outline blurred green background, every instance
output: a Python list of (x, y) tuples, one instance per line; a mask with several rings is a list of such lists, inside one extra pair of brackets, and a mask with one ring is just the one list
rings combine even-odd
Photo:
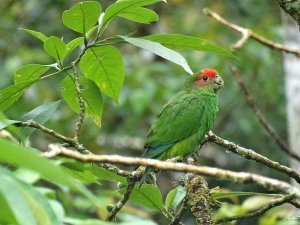
[[(238, 86), (231, 73), (230, 65), (236, 65), (240, 70), (243, 77), (261, 110), (283, 138), (287, 140), (285, 102), (282, 57), (282, 53), (267, 48), (250, 39), (245, 46), (235, 52), (239, 60), (208, 53), (192, 51), (180, 52), (185, 56), (194, 72), (207, 67), (216, 68), (225, 81), (225, 86), (219, 93), (219, 114), (213, 130), (218, 135), (255, 151), (283, 164), (288, 164), (288, 159), (269, 137), (245, 102)], [(125, 62), (125, 82), (118, 105), (106, 97), (101, 129), (96, 127), (91, 119), (86, 119), (80, 139), (85, 146), (97, 154), (113, 153), (124, 155), (138, 156), (142, 154), (144, 141), (148, 130), (156, 115), (167, 100), (180, 90), (187, 74), (178, 66), (155, 56), (148, 52), (128, 45), (119, 45)], [(233, 23), (252, 29), (256, 32), (276, 42), (282, 42), (283, 29), (280, 18), (280, 10), (276, 2), (269, 0), (214, 0), (168, 0), (168, 4), (160, 3), (152, 7), (160, 16), (159, 22), (148, 25), (136, 24), (118, 17), (110, 26), (106, 35), (135, 33), (135, 37), (156, 33), (176, 33), (200, 37), (212, 43), (227, 49), (240, 38), (240, 34), (218, 23), (213, 19), (203, 14), (202, 9), (206, 7), (211, 8)], [(12, 83), (14, 72), (18, 67), (28, 63), (52, 64), (53, 60), (46, 55), (40, 42), (18, 28), (27, 28), (40, 31), (47, 35), (55, 35), (69, 41), (77, 35), (64, 27), (61, 21), (61, 13), (79, 1), (72, 0), (7, 0), (0, 2), (0, 72), (1, 76), (0, 89)], [(285, 180), (288, 178), (277, 172), (253, 162), (248, 161), (225, 151), (212, 144), (207, 144), (202, 151), (199, 164), (240, 171), (249, 171)], [(41, 104), (57, 100), (60, 95), (60, 78), (56, 76), (33, 86), (14, 106), (5, 112), (10, 119), (17, 119), (23, 114)], [(77, 117), (66, 104), (62, 104), (47, 126), (72, 137)], [(207, 178), (210, 187), (220, 186), (233, 190), (253, 190), (254, 186), (232, 184)], [(48, 143), (57, 141), (37, 131), (31, 140), (33, 145), (46, 150)], [(172, 187), (172, 179), (159, 179), (159, 183), (165, 192)], [(114, 1), (104, 0), (100, 2), (104, 8)], [(158, 177), (167, 178), (166, 172)]]

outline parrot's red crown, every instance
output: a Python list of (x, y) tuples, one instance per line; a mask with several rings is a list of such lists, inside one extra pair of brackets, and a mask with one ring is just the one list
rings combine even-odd
[(216, 77), (214, 76), (218, 74), (218, 71), (214, 70), (215, 69), (205, 68), (207, 69), (202, 69), (201, 72), (202, 73), (198, 76), (200, 77), (204, 75), (205, 75), (211, 78)]

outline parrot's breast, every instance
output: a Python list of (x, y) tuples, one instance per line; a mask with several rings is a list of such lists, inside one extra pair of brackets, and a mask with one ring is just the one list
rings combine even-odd
[(208, 91), (195, 88), (187, 90), (183, 90), (172, 98), (170, 100), (159, 114), (156, 120), (151, 127), (147, 139), (145, 146), (147, 150), (144, 156), (152, 158), (158, 158), (163, 160), (176, 157), (183, 157), (195, 151), (204, 138), (205, 134), (211, 129), (215, 120), (217, 111), (218, 111), (216, 94)]

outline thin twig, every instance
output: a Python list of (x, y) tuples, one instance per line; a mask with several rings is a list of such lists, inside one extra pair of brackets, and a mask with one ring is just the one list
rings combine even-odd
[(289, 194), (294, 194), (300, 197), (300, 189), (285, 182), (275, 179), (270, 178), (256, 174), (243, 172), (236, 172), (215, 168), (203, 166), (198, 166), (190, 165), (183, 163), (176, 163), (167, 161), (163, 161), (152, 159), (138, 158), (132, 157), (128, 157), (116, 155), (96, 155), (92, 154), (86, 155), (70, 150), (61, 146), (52, 144), (53, 145), (49, 145), (49, 151), (42, 154), (45, 157), (51, 158), (59, 155), (75, 159), (81, 161), (86, 162), (90, 162), (120, 164), (130, 166), (142, 166), (164, 170), (174, 171), (181, 172), (189, 172), (200, 175), (214, 177), (225, 180), (229, 180), (234, 182), (245, 183), (250, 183), (255, 184), (264, 188), (268, 190), (277, 191)]
[(293, 205), (295, 207), (299, 209), (300, 209), (300, 203), (298, 202), (294, 199), (290, 200), (289, 203)]
[(68, 67), (65, 67), (55, 72), (48, 74), (45, 75), (37, 79), (40, 80), (47, 79), (48, 78), (59, 74), (60, 73), (64, 72), (70, 69), (72, 69), (72, 67), (70, 66), (66, 66)]
[(120, 210), (121, 210), (124, 205), (125, 205), (129, 198), (131, 193), (132, 193), (134, 187), (136, 183), (136, 181), (132, 181), (128, 180), (128, 182), (126, 190), (124, 194), (120, 200), (110, 212), (106, 220), (107, 221), (112, 221)]
[(269, 40), (257, 34), (251, 30), (237, 25), (229, 22), (220, 16), (220, 15), (213, 11), (207, 8), (203, 9), (204, 14), (205, 14), (212, 17), (213, 18), (217, 21), (225, 25), (230, 28), (239, 32), (242, 34), (242, 38), (235, 44), (231, 47), (234, 49), (237, 49), (242, 47), (247, 41), (250, 37), (251, 38), (264, 45), (273, 49), (274, 49), (288, 53), (290, 53), (300, 57), (300, 50), (296, 49), (292, 49), (285, 46), (279, 43), (276, 43)]
[(180, 208), (173, 219), (169, 225), (174, 225), (183, 224), (180, 221), (184, 215), (185, 212), (187, 207), (186, 206), (186, 199), (183, 199), (183, 202)]
[(273, 161), (262, 155), (261, 155), (250, 149), (247, 149), (227, 140), (225, 140), (221, 138), (214, 134), (210, 131), (207, 136), (207, 140), (223, 147), (230, 151), (243, 157), (247, 159), (250, 159), (265, 165), (276, 170), (281, 172), (293, 178), (299, 183), (300, 183), (300, 175), (294, 170), (277, 162)]
[(18, 127), (30, 127), (35, 128), (54, 137), (60, 140), (65, 143), (67, 143), (71, 146), (75, 145), (74, 144), (74, 141), (70, 138), (66, 137), (59, 133), (40, 124), (32, 120), (28, 120), (28, 121), (16, 123), (14, 125)]
[(123, 170), (114, 165), (106, 163), (101, 163), (96, 165), (98, 165), (98, 166), (106, 169), (116, 174), (128, 178), (126, 179), (134, 180), (138, 180), (142, 177), (143, 171), (139, 171), (137, 170), (133, 171), (129, 171)]
[(74, 79), (75, 87), (76, 92), (80, 108), (79, 117), (79, 118), (76, 124), (74, 140), (77, 144), (78, 146), (79, 144), (78, 139), (79, 137), (81, 128), (84, 120), (85, 114), (85, 103), (80, 89), (79, 78), (76, 68), (75, 62), (71, 62), (74, 75)]
[(15, 123), (14, 125), (18, 127), (30, 127), (35, 128), (56, 138), (64, 143), (68, 144), (68, 146), (72, 147), (80, 151), (83, 151), (88, 152), (88, 150), (82, 146), (77, 144), (72, 138), (65, 137), (65, 136), (57, 132), (42, 125), (32, 120), (27, 120), (27, 121)]
[(287, 195), (279, 199), (271, 201), (268, 205), (264, 206), (259, 209), (244, 215), (229, 217), (221, 219), (215, 221), (215, 224), (218, 224), (226, 222), (238, 220), (254, 217), (264, 214), (264, 213), (272, 208), (276, 207), (288, 202), (295, 197), (292, 195)]
[(266, 118), (261, 112), (256, 103), (253, 97), (244, 82), (241, 76), (240, 72), (236, 67), (232, 66), (231, 65), (231, 69), (235, 78), (240, 86), (241, 89), (244, 95), (245, 99), (247, 103), (254, 113), (262, 125), (269, 134), (280, 148), (282, 150), (290, 156), (295, 159), (299, 161), (300, 161), (300, 156), (294, 153), (282, 139), (271, 124), (270, 124)]

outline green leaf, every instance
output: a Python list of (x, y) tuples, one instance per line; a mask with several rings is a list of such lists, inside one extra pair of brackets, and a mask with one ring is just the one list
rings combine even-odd
[[(47, 198), (55, 199), (56, 197), (56, 190), (44, 187), (35, 187), (35, 191), (36, 189), (37, 191), (45, 196), (49, 197)], [(17, 178), (21, 179), (20, 177)]]
[(135, 8), (131, 8), (126, 10), (120, 14), (119, 15), (119, 16), (127, 19), (130, 20), (141, 23), (148, 24), (152, 22), (158, 21), (159, 18), (157, 14), (152, 10), (145, 8), (141, 7), (137, 7)]
[(35, 80), (30, 80), (18, 83), (14, 85), (8, 87), (0, 91), (0, 112), (5, 110), (9, 107), (21, 97), (24, 91), (37, 81), (39, 80), (37, 79), (33, 79)]
[(77, 32), (81, 33), (85, 33), (93, 27), (97, 21), (101, 13), (101, 6), (98, 2), (94, 1), (83, 1), (85, 2), (80, 2), (71, 7), (69, 10), (64, 11), (62, 16), (62, 20), (65, 26)]
[(282, 195), (278, 194), (268, 194), (264, 193), (250, 192), (212, 192), (211, 194), (213, 199), (229, 198), (239, 196), (265, 196), (278, 197), (282, 197)]
[(236, 56), (229, 51), (225, 49), (212, 44), (205, 40), (197, 37), (188, 36), (179, 34), (153, 34), (155, 35), (151, 35), (143, 37), (141, 38), (145, 39), (160, 43), (161, 44), (166, 47), (173, 49), (188, 50), (193, 50), (209, 52), (215, 53), (221, 55), (232, 57), (236, 58)]
[[(86, 32), (86, 38), (90, 38), (94, 33), (95, 32), (98, 30), (100, 30), (98, 29), (102, 26), (98, 24), (97, 25), (93, 27), (89, 30)], [(101, 17), (101, 16), (103, 13), (100, 15), (99, 21)], [(101, 22), (100, 20), (99, 23)]]
[(48, 37), (43, 34), (43, 33), (36, 31), (28, 29), (20, 28), (23, 30), (28, 33), (37, 38), (43, 42), (45, 42), (47, 38)]
[(138, 225), (136, 224), (141, 225), (158, 225), (157, 223), (150, 219), (148, 219), (135, 217), (131, 220), (125, 221), (117, 224), (120, 225)]
[(86, 77), (95, 82), (100, 89), (102, 93), (106, 94), (107, 96), (111, 97), (117, 102), (123, 85), (124, 79), (124, 64), (121, 55), (115, 47), (107, 45), (109, 46), (93, 47), (88, 49), (83, 56), (80, 62), (80, 68)]
[(182, 186), (178, 186), (177, 188), (177, 192), (175, 197), (171, 205), (174, 209), (176, 209), (178, 205), (179, 205), (186, 195), (186, 191), (184, 187)]
[(31, 170), (24, 168), (17, 168), (17, 169), (13, 171), (15, 177), (23, 181), (28, 184), (33, 184), (39, 180), (41, 178), (39, 174)]
[(54, 36), (50, 36), (44, 43), (44, 48), (47, 53), (51, 56), (57, 60), (61, 61), (62, 60), (65, 58), (67, 52), (67, 48), (64, 42), (60, 39)]
[(19, 83), (22, 82), (39, 78), (42, 75), (48, 71), (48, 70), (52, 67), (48, 65), (34, 64), (27, 64), (18, 69), (15, 73), (14, 80), (15, 83)]
[(80, 162), (76, 162), (68, 162), (61, 164), (61, 165), (65, 167), (65, 171), (69, 173), (76, 178), (86, 184), (95, 183), (99, 184), (99, 182), (97, 180), (95, 175), (88, 169), (89, 165), (90, 164), (83, 164)]
[[(130, 196), (130, 200), (149, 208), (154, 210), (161, 211), (162, 211), (163, 207), (163, 202), (161, 193), (158, 187), (148, 184), (143, 184), (141, 187), (137, 186), (135, 186)], [(125, 189), (121, 189), (118, 191), (122, 194), (124, 194), (125, 193)]]
[(92, 182), (96, 183), (98, 181), (115, 181), (120, 182), (124, 184), (126, 184), (126, 178), (125, 178), (98, 166), (96, 166), (90, 163), (86, 163), (84, 164), (80, 162), (74, 161), (66, 161), (68, 162), (63, 162), (61, 165), (66, 168), (68, 168), (69, 172), (76, 173), (76, 177), (81, 176), (80, 179), (88, 183), (92, 183)]
[[(86, 219), (70, 218), (65, 218), (64, 221), (66, 224), (79, 225), (114, 225), (117, 223), (112, 222), (102, 221), (98, 219)], [(119, 222), (118, 225), (120, 224)]]
[(165, 209), (166, 207), (167, 211), (170, 211), (170, 209), (176, 210), (177, 207), (181, 202), (184, 198), (186, 194), (185, 188), (181, 186), (177, 186), (177, 187), (170, 191), (167, 195), (165, 202)]
[(170, 211), (171, 205), (173, 202), (175, 198), (177, 191), (177, 187), (175, 188), (170, 191), (169, 192), (166, 197), (165, 202), (165, 207), (167, 211)]
[[(64, 219), (64, 221), (66, 224), (79, 225), (116, 225), (116, 222), (112, 222), (102, 221), (98, 219), (84, 219), (72, 218), (68, 217)], [(135, 217), (131, 218), (132, 216), (124, 218), (128, 221), (126, 221), (118, 222), (117, 225), (156, 225), (158, 224), (149, 219)]]
[(4, 224), (17, 224), (15, 217), (11, 208), (4, 197), (2, 195), (0, 191), (0, 203), (1, 207), (0, 214), (0, 221)]
[[(32, 224), (37, 224), (35, 220), (34, 216), (23, 194), (21, 189), (14, 179), (10, 176), (9, 176), (5, 173), (3, 168), (1, 168), (0, 173), (0, 180), (1, 178), (0, 187), (0, 194), (6, 203), (9, 211), (11, 211), (12, 214), (16, 222), (21, 225)], [(2, 219), (6, 219), (8, 218), (4, 218)]]
[(53, 225), (57, 224), (58, 225), (62, 224), (62, 221), (58, 218), (56, 213), (54, 211), (47, 198), (40, 193), (34, 189), (29, 185), (25, 183), (21, 183), (23, 188), (25, 189), (28, 194), (26, 194), (26, 199), (28, 203), (29, 203), (32, 210), (37, 221), (37, 224), (44, 224)]
[(13, 124), (21, 122), (21, 121), (12, 120), (2, 119), (0, 121), (0, 130), (4, 129), (4, 128)]
[(144, 6), (156, 3), (161, 1), (163, 0), (132, 0), (128, 1), (128, 0), (126, 1), (119, 1), (111, 5), (106, 9), (102, 24), (104, 25), (111, 21), (112, 19), (121, 14), (125, 12), (141, 6)]
[(119, 182), (123, 184), (126, 184), (127, 182), (126, 178), (118, 175), (108, 170), (94, 165), (90, 165), (89, 171), (90, 170), (100, 181), (104, 180), (109, 181), (115, 181)]
[[(97, 126), (101, 126), (101, 120), (103, 109), (103, 102), (101, 93), (98, 88), (96, 84), (92, 81), (84, 77), (80, 77), (79, 80), (80, 87), (83, 98), (85, 103), (86, 109), (85, 113), (89, 116), (93, 117), (94, 120)], [(75, 112), (79, 113), (80, 109), (80, 107), (74, 82), (73, 79), (69, 76), (62, 81), (61, 86), (61, 92), (63, 97), (68, 104)]]
[[(60, 222), (60, 224), (63, 224), (63, 220), (65, 217), (65, 211), (61, 203), (55, 200), (53, 200), (49, 199), (48, 201), (50, 205), (56, 216)], [(56, 198), (56, 194), (54, 191), (54, 197), (52, 198)]]
[[(53, 114), (59, 105), (61, 101), (59, 99), (59, 101), (48, 103), (41, 105), (29, 112), (23, 115), (21, 118), (22, 121), (33, 120), (38, 123), (43, 125), (44, 124), (53, 116)], [(26, 127), (22, 127), (20, 132), (26, 137), (30, 136), (36, 129), (34, 128)]]
[(67, 42), (66, 48), (67, 46), (66, 56), (68, 55), (76, 48), (82, 43), (83, 43), (84, 39), (83, 37), (79, 37), (74, 39), (73, 40), (68, 43)]
[(0, 161), (6, 163), (14, 165), (14, 166), (23, 167), (33, 170), (38, 173), (44, 178), (48, 180), (53, 183), (62, 184), (67, 186), (73, 190), (79, 191), (83, 194), (94, 203), (97, 203), (96, 197), (84, 186), (70, 175), (63, 170), (62, 167), (47, 159), (40, 156), (35, 152), (31, 149), (27, 149), (0, 138)]
[(153, 53), (162, 57), (176, 64), (181, 66), (184, 70), (190, 74), (194, 74), (193, 73), (184, 57), (182, 55), (175, 51), (163, 46), (160, 44), (152, 41), (139, 38), (135, 38), (123, 36), (118, 36), (120, 37), (127, 42), (132, 44), (136, 46), (147, 50), (153, 52)]
[[(294, 217), (293, 217), (286, 219), (281, 219), (277, 224), (277, 220), (276, 222), (276, 225), (299, 225), (300, 221), (300, 217), (298, 216)], [(268, 220), (268, 216), (267, 218), (264, 218), (270, 223), (266, 223), (267, 225), (271, 225), (272, 221)], [(263, 219), (260, 219), (260, 224), (264, 225), (265, 223), (263, 223), (264, 219)], [(280, 216), (281, 218), (281, 213), (277, 213), (279, 218)], [(274, 218), (274, 216), (272, 216), (270, 217)], [(276, 216), (275, 219), (276, 221)]]
[[(61, 165), (70, 169), (78, 171), (78, 172), (87, 171), (91, 172), (94, 176), (96, 176), (99, 181), (114, 181), (119, 182), (123, 184), (127, 184), (127, 179), (124, 177), (116, 174), (106, 169), (95, 165), (91, 163), (85, 163), (79, 162), (73, 159), (67, 158), (60, 158), (59, 161), (57, 161), (59, 165)], [(110, 167), (113, 167), (111, 164)]]
[(0, 184), (0, 193), (6, 201), (9, 208), (13, 213), (14, 217), (18, 224), (50, 224), (48, 225), (57, 224), (61, 224), (49, 203), (47, 199), (33, 188), (33, 187), (15, 178), (13, 174), (9, 171), (0, 167), (0, 178), (2, 182)]

